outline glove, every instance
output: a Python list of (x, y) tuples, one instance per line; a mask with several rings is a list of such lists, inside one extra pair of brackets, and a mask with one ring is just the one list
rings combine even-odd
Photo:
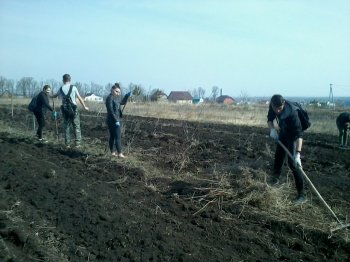
[(53, 116), (54, 118), (58, 118), (59, 114), (57, 111), (53, 111)]
[(115, 123), (116, 127), (120, 127), (120, 122), (118, 121)]
[(278, 133), (276, 129), (272, 128), (270, 131), (270, 136), (273, 140), (277, 141), (279, 138), (279, 137)]
[(301, 162), (300, 156), (300, 152), (296, 152), (294, 156), (294, 160), (297, 166), (302, 167)]

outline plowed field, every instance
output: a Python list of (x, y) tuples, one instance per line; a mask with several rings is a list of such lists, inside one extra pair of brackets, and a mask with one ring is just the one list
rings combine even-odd
[[(192, 122), (125, 116), (123, 128), (123, 147), (127, 158), (123, 160), (111, 157), (106, 149), (108, 134), (104, 116), (84, 112), (81, 117), (83, 142), (82, 149), (64, 149), (62, 134), (63, 122), (59, 120), (59, 140), (55, 135), (55, 125), (50, 119), (45, 133), (50, 143), (42, 144), (35, 141), (31, 115), (24, 109), (17, 109), (12, 119), (10, 110), (3, 107), (0, 111), (1, 122), (0, 145), (0, 261), (344, 261), (350, 261), (349, 231), (344, 229), (329, 233), (337, 225), (336, 220), (308, 185), (306, 190), (308, 202), (298, 206), (293, 204), (295, 193), (293, 177), (286, 166), (281, 186), (273, 187), (267, 183), (272, 165), (275, 145), (268, 137), (268, 128)], [(346, 222), (350, 213), (350, 151), (337, 149), (337, 137), (329, 135), (306, 133), (302, 156), (303, 169), (341, 221)]]

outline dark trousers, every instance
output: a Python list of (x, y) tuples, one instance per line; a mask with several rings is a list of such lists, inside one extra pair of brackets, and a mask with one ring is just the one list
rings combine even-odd
[(45, 127), (45, 121), (44, 114), (41, 112), (34, 112), (34, 114), (36, 118), (38, 125), (37, 133), (36, 133), (38, 138), (41, 139), (42, 139), (43, 128)]
[(76, 111), (76, 115), (72, 118), (67, 117), (64, 115), (63, 114), (64, 122), (65, 142), (66, 146), (69, 146), (71, 142), (71, 129), (73, 128), (75, 138), (75, 142), (77, 146), (80, 145), (82, 139), (81, 134), (80, 119), (80, 115), (77, 109)]
[[(303, 195), (304, 193), (304, 186), (303, 175), (299, 168), (296, 165), (293, 159), (290, 158), (282, 147), (278, 144), (277, 143), (276, 153), (275, 151), (274, 172), (274, 176), (279, 177), (281, 173), (284, 162), (286, 157), (288, 157), (288, 165), (289, 167), (292, 171), (294, 177), (295, 183), (296, 188), (299, 195)], [(287, 140), (285, 141), (281, 141), (287, 148), (292, 155), (294, 154), (294, 141)]]
[(118, 128), (113, 121), (113, 123), (108, 122), (109, 134), (110, 134), (109, 141), (109, 146), (110, 150), (112, 153), (115, 152), (115, 148), (117, 151), (119, 155), (121, 152), (121, 127), (122, 123), (120, 121), (120, 125)]
[(342, 127), (338, 126), (339, 134), (339, 141), (341, 146), (347, 146), (348, 138), (348, 126)]

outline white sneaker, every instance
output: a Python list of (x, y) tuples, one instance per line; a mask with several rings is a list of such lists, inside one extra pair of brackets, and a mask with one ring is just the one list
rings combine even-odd
[(47, 140), (43, 138), (37, 140), (41, 143), (48, 143), (48, 140)]

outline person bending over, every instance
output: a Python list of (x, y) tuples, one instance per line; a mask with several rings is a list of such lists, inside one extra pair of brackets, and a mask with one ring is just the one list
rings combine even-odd
[[(304, 192), (304, 184), (302, 171), (300, 170), (301, 165), (300, 155), (302, 148), (303, 138), (302, 140), (303, 132), (302, 127), (297, 110), (291, 103), (286, 101), (281, 95), (277, 94), (272, 96), (269, 107), (267, 118), (267, 123), (270, 130), (270, 137), (277, 141), (279, 140), (289, 151), (293, 155), (294, 159), (288, 158), (288, 166), (292, 171), (294, 178), (297, 191), (297, 197), (295, 200), (295, 204), (303, 204), (306, 200)], [(287, 154), (281, 146), (280, 144), (277, 144), (275, 155), (273, 173), (272, 181), (274, 184), (278, 183), (282, 168), (284, 162)], [(277, 118), (278, 125), (279, 127), (279, 132), (275, 129), (273, 121)]]

